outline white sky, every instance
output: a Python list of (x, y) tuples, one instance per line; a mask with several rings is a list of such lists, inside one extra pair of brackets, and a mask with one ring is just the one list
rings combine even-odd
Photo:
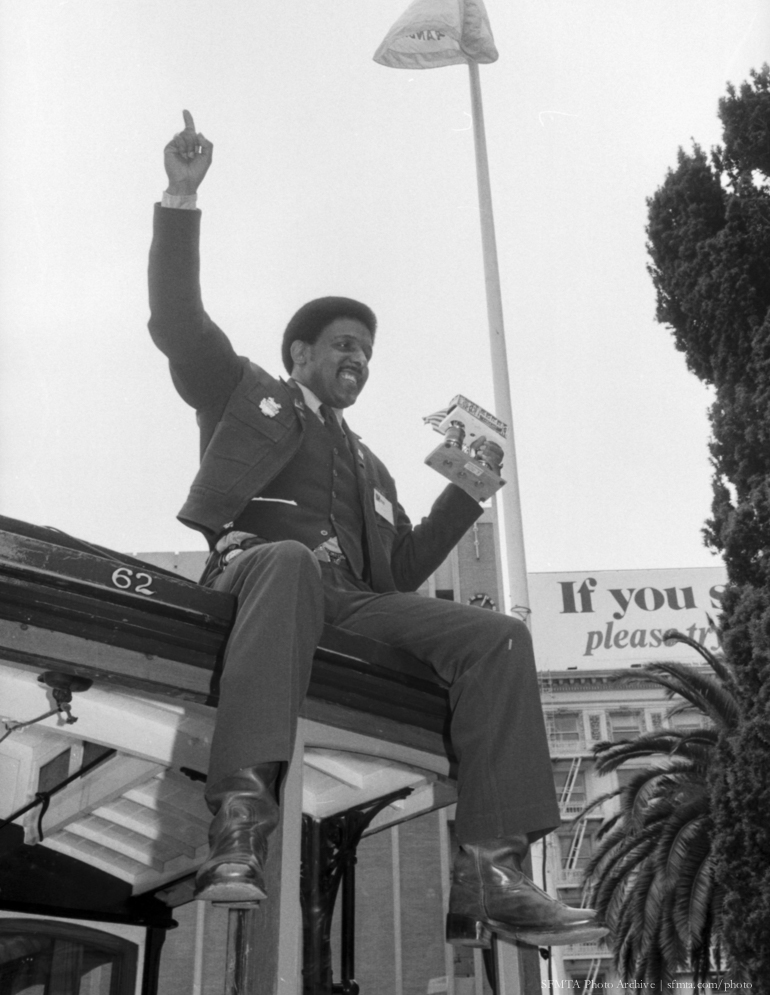
[[(463, 66), (420, 72), (385, 69), (370, 58), (406, 0), (5, 0), (0, 7), (0, 331), (2, 336), (0, 513), (65, 530), (122, 550), (201, 549), (204, 541), (174, 520), (196, 468), (198, 441), (193, 414), (173, 392), (164, 361), (147, 336), (146, 267), (153, 204), (166, 184), (161, 152), (188, 107), (215, 148), (213, 166), (202, 188), (204, 303), (241, 352), (278, 374), (280, 333), (292, 312), (310, 297), (340, 293), (369, 302), (381, 322), (369, 386), (348, 420), (393, 471), (407, 512), (419, 519), (443, 485), (422, 459), (440, 440), (420, 420), (461, 392), (493, 411), (467, 72)], [(739, 83), (769, 58), (770, 5), (761, 0), (487, 0), (500, 61), (481, 69), (505, 312), (528, 566), (533, 571), (695, 566), (714, 563), (699, 535), (710, 504), (706, 389), (688, 372), (667, 331), (654, 322), (654, 293), (645, 268), (645, 203), (692, 137), (707, 148), (721, 137), (715, 108), (728, 80)]]

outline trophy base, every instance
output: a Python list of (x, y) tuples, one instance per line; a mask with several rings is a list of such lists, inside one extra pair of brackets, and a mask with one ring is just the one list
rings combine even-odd
[(500, 476), (476, 461), (467, 453), (457, 447), (443, 443), (426, 457), (425, 463), (457, 485), (477, 501), (487, 500), (503, 486), (505, 482)]

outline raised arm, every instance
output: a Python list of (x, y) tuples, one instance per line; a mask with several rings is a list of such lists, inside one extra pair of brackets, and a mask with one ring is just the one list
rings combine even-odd
[(213, 153), (213, 144), (200, 133), (196, 132), (192, 114), (184, 109), (183, 116), (185, 126), (184, 130), (176, 134), (164, 148), (164, 163), (169, 182), (166, 192), (172, 196), (195, 195), (211, 164)]
[(183, 399), (198, 410), (221, 411), (241, 377), (243, 367), (226, 336), (207, 315), (202, 304), (199, 275), (199, 236), (201, 213), (195, 207), (195, 195), (211, 164), (213, 144), (196, 131), (191, 113), (184, 111), (185, 129), (173, 137), (164, 150), (164, 162), (169, 183), (161, 205), (156, 205), (153, 240), (150, 252), (149, 273), (150, 316), (149, 329), (154, 342), (169, 359), (173, 381)]

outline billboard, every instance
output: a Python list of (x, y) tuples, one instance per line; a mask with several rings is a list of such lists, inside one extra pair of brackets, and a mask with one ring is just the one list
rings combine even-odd
[(555, 671), (612, 669), (631, 667), (658, 660), (698, 660), (698, 653), (682, 643), (666, 643), (662, 637), (668, 629), (677, 629), (713, 651), (719, 649), (715, 631), (708, 618), (718, 621), (727, 574), (723, 566), (714, 567), (613, 571), (534, 573), (528, 574), (533, 637), (538, 669)]

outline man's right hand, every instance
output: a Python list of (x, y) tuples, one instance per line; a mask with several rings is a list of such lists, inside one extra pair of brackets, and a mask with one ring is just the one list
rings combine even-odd
[(214, 146), (201, 133), (196, 133), (193, 118), (189, 111), (184, 110), (183, 114), (185, 126), (184, 130), (176, 134), (164, 149), (164, 162), (169, 181), (167, 192), (172, 195), (195, 194), (211, 164)]

